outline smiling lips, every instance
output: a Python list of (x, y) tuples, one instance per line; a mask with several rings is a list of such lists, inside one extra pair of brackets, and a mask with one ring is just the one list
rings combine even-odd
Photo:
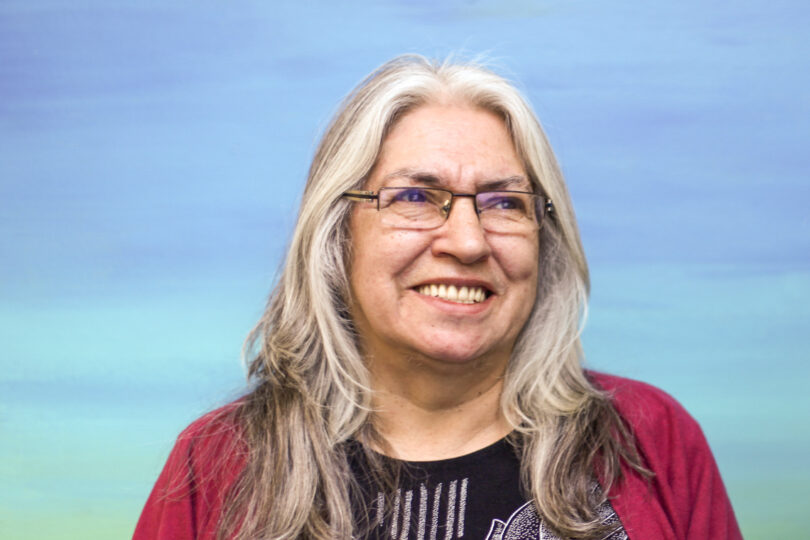
[(466, 286), (456, 287), (455, 285), (435, 284), (429, 284), (416, 287), (416, 291), (421, 294), (434, 297), (453, 302), (467, 304), (472, 304), (482, 302), (486, 299), (487, 295), (486, 290), (482, 287), (470, 287)]

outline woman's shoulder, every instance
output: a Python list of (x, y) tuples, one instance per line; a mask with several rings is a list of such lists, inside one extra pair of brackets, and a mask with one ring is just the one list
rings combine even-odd
[[(617, 411), (631, 431), (644, 465), (655, 474), (654, 481), (660, 489), (672, 489), (685, 483), (690, 486), (699, 485), (705, 475), (719, 478), (719, 473), (709, 445), (699, 424), (676, 399), (666, 392), (650, 384), (635, 380), (599, 373), (588, 373), (591, 381), (607, 393)], [(686, 493), (691, 490), (685, 488), (674, 490)]]
[(201, 485), (214, 484), (231, 484), (244, 466), (247, 453), (247, 447), (240, 415), (242, 411), (243, 399), (239, 399), (211, 411), (198, 418), (188, 425), (177, 437), (170, 461), (174, 458), (175, 464), (185, 469), (199, 481)]
[(593, 384), (608, 394), (615, 408), (631, 431), (644, 466), (654, 475), (648, 480), (629, 468), (624, 469), (625, 476), (611, 488), (611, 502), (631, 538), (705, 538), (740, 539), (741, 535), (710, 447), (698, 423), (675, 398), (659, 388), (643, 382), (601, 373), (588, 372), (588, 376)]
[(178, 436), (167, 465), (186, 476), (191, 475), (198, 485), (205, 485), (209, 481), (221, 482), (225, 480), (228, 484), (244, 464), (244, 457), (247, 453), (239, 417), (242, 400), (237, 400), (207, 413), (192, 422)]
[(589, 372), (589, 377), (594, 384), (608, 394), (616, 410), (632, 432), (642, 456), (650, 467), (659, 474), (669, 471), (673, 474), (680, 474), (677, 457), (681, 457), (685, 462), (713, 462), (712, 454), (704, 433), (697, 420), (672, 396), (663, 390), (647, 383), (631, 379), (601, 373)]
[(134, 534), (135, 540), (148, 539), (172, 540), (215, 537), (217, 518), (221, 512), (225, 494), (236, 480), (245, 463), (246, 448), (238, 419), (241, 401), (237, 400), (204, 415), (194, 421), (180, 433), (163, 469), (145, 505)]
[(588, 377), (596, 386), (608, 394), (615, 408), (635, 432), (652, 430), (660, 434), (662, 430), (668, 427), (680, 430), (700, 430), (698, 424), (685, 408), (672, 396), (664, 390), (645, 382), (599, 372), (588, 371)]
[(240, 424), (238, 418), (243, 400), (241, 398), (204, 414), (192, 422), (184, 429), (180, 433), (177, 438), (177, 444), (196, 448), (201, 447), (216, 446), (226, 443), (231, 443), (240, 439)]

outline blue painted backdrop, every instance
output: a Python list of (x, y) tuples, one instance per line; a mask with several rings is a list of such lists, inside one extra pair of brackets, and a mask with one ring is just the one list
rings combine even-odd
[(809, 81), (810, 7), (799, 0), (712, 2), (458, 0), (439, 2), (90, 1), (7, 0), (0, 4), (0, 537), (17, 539), (122, 538), (130, 535), (138, 513), (178, 431), (195, 416), (238, 395), (243, 379), (238, 357), (242, 340), (260, 313), (285, 247), (314, 143), (341, 96), (378, 64), (403, 51), (442, 57), (451, 51), (484, 52), (521, 84), (547, 128), (571, 187), (593, 273), (593, 297), (585, 339), (590, 366), (656, 383), (678, 397), (701, 422), (713, 447), (747, 538), (796, 538), (806, 534), (810, 443), (810, 356)]

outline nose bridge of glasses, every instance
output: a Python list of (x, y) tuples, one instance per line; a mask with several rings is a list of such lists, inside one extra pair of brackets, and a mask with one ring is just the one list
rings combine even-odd
[(450, 195), (442, 210), (444, 214), (445, 219), (449, 219), (449, 214), (457, 199), (462, 198), (466, 198), (470, 199), (476, 216), (480, 215), (477, 202), (477, 194), (457, 193), (449, 193)]

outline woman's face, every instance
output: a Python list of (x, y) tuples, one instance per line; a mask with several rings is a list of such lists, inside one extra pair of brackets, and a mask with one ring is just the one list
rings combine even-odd
[[(483, 359), (505, 368), (517, 337), (532, 310), (538, 275), (538, 231), (515, 234), (497, 234), (482, 230), (471, 198), (456, 198), (446, 223), (433, 230), (397, 229), (384, 225), (375, 204), (356, 203), (351, 219), (352, 257), (351, 265), (352, 315), (366, 354), (377, 361), (393, 361), (398, 358), (415, 359), (446, 367)], [(381, 154), (364, 189), (376, 191), (380, 188), (419, 185), (445, 188), (459, 194), (498, 189), (531, 191), (531, 185), (502, 120), (490, 111), (462, 106), (427, 105), (415, 109), (399, 119), (383, 143)], [(432, 285), (486, 291), (487, 299), (470, 304), (425, 294)]]

